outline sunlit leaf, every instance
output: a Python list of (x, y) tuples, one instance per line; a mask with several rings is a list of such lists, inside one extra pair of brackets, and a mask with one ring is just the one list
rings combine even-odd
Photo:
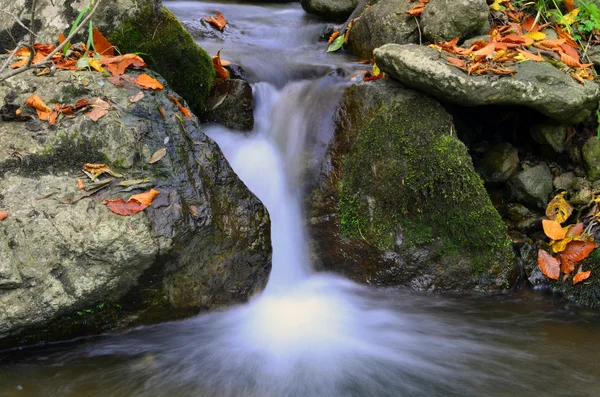
[(155, 197), (159, 194), (160, 194), (160, 191), (153, 189), (150, 190), (150, 191), (134, 195), (131, 196), (128, 201), (136, 201), (146, 206), (150, 206)]
[(555, 240), (561, 240), (566, 236), (566, 232), (561, 226), (559, 222), (544, 219), (542, 222), (544, 232), (550, 239)]
[(562, 252), (556, 256), (560, 259), (561, 265), (561, 271), (566, 274), (572, 273), (577, 263), (585, 259), (596, 247), (595, 243), (591, 241), (584, 242), (580, 241), (571, 241), (563, 252)]

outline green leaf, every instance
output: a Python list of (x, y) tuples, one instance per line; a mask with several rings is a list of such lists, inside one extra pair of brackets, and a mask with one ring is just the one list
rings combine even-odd
[[(68, 37), (76, 30), (79, 24), (85, 13), (91, 11), (91, 9), (89, 8), (84, 8), (79, 14), (76, 19), (67, 36)], [(70, 45), (70, 41), (64, 46), (63, 55), (64, 56), (68, 55), (67, 54), (68, 49)]]
[(330, 44), (327, 50), (327, 52), (334, 52), (338, 50), (343, 46), (344, 42), (344, 37), (346, 36), (340, 35)]

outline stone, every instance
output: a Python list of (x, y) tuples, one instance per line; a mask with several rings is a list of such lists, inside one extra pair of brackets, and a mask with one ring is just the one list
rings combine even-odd
[(516, 174), (507, 182), (512, 195), (517, 201), (527, 205), (531, 205), (541, 210), (545, 210), (547, 204), (552, 193), (552, 175), (548, 166), (544, 163), (524, 170)]
[(572, 186), (575, 191), (579, 191), (585, 189), (591, 189), (592, 183), (591, 185), (590, 181), (583, 177), (574, 177)]
[(254, 111), (252, 87), (247, 81), (238, 79), (229, 79), (227, 80), (218, 80), (214, 85), (207, 103), (206, 111), (202, 114), (202, 118), (208, 122), (212, 122), (220, 124), (230, 129), (242, 131), (249, 131), (253, 129), (254, 123)]
[[(163, 6), (161, 0), (103, 0), (93, 17), (93, 23), (121, 53), (141, 53), (151, 69), (155, 70), (165, 78), (173, 89), (187, 101), (193, 112), (199, 114), (205, 107), (205, 103), (215, 77), (211, 59), (202, 48), (196, 45), (193, 39), (173, 14)], [(60, 32), (68, 34), (70, 27), (81, 10), (88, 6), (87, 2), (36, 0), (36, 41), (44, 43), (56, 43)], [(29, 33), (14, 21), (10, 14), (0, 13), (0, 54), (13, 49), (16, 43), (28, 37)], [(31, 1), (27, 0), (17, 0), (6, 3), (4, 10), (17, 16), (28, 25)], [(76, 39), (86, 41), (88, 30), (82, 29), (82, 34)]]
[[(22, 120), (3, 118), (0, 127), (0, 208), (9, 212), (9, 217), (0, 223), (0, 349), (24, 344), (66, 339), (138, 325), (185, 317), (201, 311), (245, 301), (265, 285), (270, 267), (270, 226), (268, 211), (237, 177), (215, 143), (204, 134), (196, 117), (186, 118), (167, 95), (177, 95), (162, 77), (149, 70), (126, 72), (134, 78), (141, 73), (149, 73), (166, 87), (159, 91), (144, 91), (144, 98), (133, 104), (128, 98), (141, 90), (117, 87), (96, 71), (78, 71), (76, 80), (71, 72), (58, 70), (54, 75), (40, 77), (25, 72), (0, 84), (0, 109), (22, 108)], [(24, 104), (33, 91), (48, 103), (70, 104), (82, 99), (109, 98), (115, 108), (95, 123), (81, 112), (61, 119), (53, 126), (39, 120), (35, 112)], [(87, 197), (77, 188), (78, 178), (91, 183), (81, 172), (84, 163), (105, 163), (124, 177), (115, 179), (100, 191)], [(106, 199), (127, 198), (151, 188), (161, 191), (152, 204), (142, 212), (131, 216), (119, 216), (101, 203)], [(147, 182), (131, 187), (117, 186), (120, 181), (147, 178)], [(151, 155), (159, 149), (166, 149), (166, 155), (159, 162), (148, 164)], [(179, 98), (184, 107), (189, 105)]]
[(541, 217), (527, 208), (523, 205), (518, 203), (509, 203), (506, 207), (507, 216), (513, 227), (516, 230), (524, 232), (527, 232), (535, 228), (541, 224)]
[(472, 46), (474, 42), (482, 40), (482, 41), (489, 42), (491, 36), (489, 34), (485, 34), (483, 35), (479, 35), (468, 39), (463, 42), (462, 46), (466, 48), (468, 48)]
[(490, 12), (486, 0), (430, 0), (427, 4), (420, 18), (422, 31), (425, 38), (429, 41), (435, 43), (449, 41), (456, 37), (458, 37), (463, 40), (489, 30), (488, 16)]
[(352, 13), (359, 4), (360, 0), (301, 0), (300, 2), (303, 9), (307, 12), (327, 20), (346, 20)]
[(585, 85), (581, 85), (565, 73), (548, 63), (524, 62), (516, 66), (516, 73), (512, 76), (470, 76), (447, 62), (444, 55), (432, 48), (412, 45), (387, 44), (374, 51), (375, 59), (379, 68), (401, 83), (446, 102), (450, 102), (465, 106), (496, 105), (516, 105), (532, 108), (553, 119), (565, 124), (576, 123), (586, 120), (597, 106), (600, 96), (600, 87), (594, 81), (586, 81)]
[(600, 139), (594, 136), (588, 139), (582, 148), (582, 155), (585, 166), (589, 180), (594, 181), (600, 179)]
[(316, 166), (320, 176), (311, 189), (310, 201), (305, 204), (310, 211), (309, 233), (314, 262), (319, 269), (342, 273), (356, 281), (379, 285), (404, 285), (427, 290), (492, 290), (506, 287), (514, 259), (504, 224), (491, 202), (480, 178), (475, 171), (466, 147), (451, 131), (452, 118), (439, 103), (426, 95), (404, 88), (391, 79), (382, 79), (375, 82), (350, 86), (346, 90), (336, 120), (336, 128), (323, 161)]
[(555, 154), (561, 154), (564, 150), (564, 143), (567, 133), (567, 126), (554, 124), (537, 124), (530, 127), (530, 132), (534, 140), (542, 145), (547, 147)]
[(581, 206), (589, 204), (593, 197), (592, 195), (592, 191), (590, 188), (586, 187), (580, 190), (579, 190), (570, 198), (569, 202), (573, 205), (577, 206)]
[(486, 155), (477, 163), (476, 168), (478, 172), (486, 183), (497, 184), (506, 182), (517, 170), (519, 162), (518, 150), (508, 143), (501, 143), (490, 148)]
[(362, 58), (372, 58), (374, 49), (388, 43), (406, 44), (411, 43), (419, 43), (419, 31), (415, 18), (404, 13), (414, 6), (406, 0), (382, 0), (365, 10), (360, 18), (356, 22), (351, 29), (348, 38), (348, 44), (351, 50), (357, 55)]
[(573, 181), (576, 175), (572, 172), (567, 172), (561, 174), (554, 178), (553, 183), (554, 188), (557, 190), (563, 190), (568, 191), (572, 189), (573, 187)]
[(542, 31), (546, 36), (546, 40), (551, 40), (558, 39), (558, 36), (555, 30), (551, 28), (547, 28), (542, 30)]

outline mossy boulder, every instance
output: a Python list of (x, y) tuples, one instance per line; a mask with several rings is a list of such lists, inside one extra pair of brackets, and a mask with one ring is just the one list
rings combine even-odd
[[(142, 99), (134, 103), (129, 98), (140, 92), (140, 88), (120, 88), (107, 81), (106, 76), (96, 72), (68, 72), (59, 70), (52, 76), (39, 77), (27, 72), (7, 80), (0, 87), (0, 206), (10, 216), (0, 223), (0, 349), (21, 344), (63, 339), (188, 316), (198, 312), (245, 301), (265, 285), (270, 266), (270, 225), (268, 211), (237, 177), (215, 143), (201, 132), (197, 117), (186, 118), (167, 95), (177, 95), (160, 76), (149, 70), (144, 70), (166, 85), (162, 91), (145, 91)], [(81, 112), (63, 117), (54, 126), (39, 120), (35, 112), (24, 103), (35, 92), (51, 107), (55, 104), (71, 104), (81, 99), (105, 98), (111, 105), (110, 112), (95, 122)], [(121, 216), (110, 211), (102, 201), (128, 197), (151, 188), (160, 192), (150, 207), (132, 216)], [(78, 189), (78, 177), (90, 188), (91, 181), (81, 172), (84, 163), (105, 163), (122, 177), (100, 176), (107, 183), (100, 191)], [(165, 154), (160, 160), (150, 163), (151, 155), (160, 150)], [(142, 71), (127, 71), (134, 78)]]
[(513, 256), (503, 222), (491, 203), (480, 178), (475, 172), (466, 148), (455, 135), (451, 116), (434, 100), (422, 94), (401, 87), (388, 78), (374, 83), (355, 85), (347, 89), (339, 112), (336, 131), (328, 153), (321, 168), (326, 171), (312, 190), (311, 243), (323, 269), (343, 272), (357, 281), (381, 284), (408, 284), (417, 289), (467, 290), (472, 289), (488, 290), (507, 287), (513, 263)]
[[(113, 45), (122, 53), (139, 52), (146, 59), (150, 68), (161, 74), (176, 92), (183, 96), (194, 112), (198, 115), (203, 109), (215, 76), (211, 60), (204, 50), (199, 47), (173, 14), (163, 6), (161, 0), (104, 0), (93, 17), (94, 26), (100, 29)], [(89, 1), (59, 2), (48, 0), (38, 0), (35, 21), (36, 41), (41, 42), (56, 43), (60, 32), (67, 34), (80, 11), (89, 6)], [(0, 13), (0, 52), (13, 49), (18, 42), (28, 37), (28, 31), (18, 24), (10, 14)], [(29, 27), (31, 0), (16, 0), (6, 4), (5, 10), (17, 16)], [(84, 28), (76, 39), (86, 42), (87, 38), (87, 29)]]

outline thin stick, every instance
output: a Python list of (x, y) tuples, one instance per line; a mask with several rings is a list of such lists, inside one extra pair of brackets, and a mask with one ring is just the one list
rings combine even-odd
[[(30, 31), (33, 31), (34, 29), (34, 21), (35, 17), (36, 5), (37, 1), (35, 0), (33, 0), (32, 3), (31, 9), (30, 24)], [(30, 46), (34, 47), (33, 46), (35, 39), (34, 35), (31, 35), (30, 40)]]
[(0, 8), (0, 11), (12, 17), (18, 24), (29, 32), (34, 36), (37, 36), (34, 32), (27, 27), (17, 16), (5, 10), (1, 10)]
[(18, 43), (16, 47), (11, 53), (7, 60), (5, 62), (0, 69), (0, 72), (7, 68), (10, 63), (14, 58), (16, 54), (17, 51), (22, 47), (26, 47), (29, 49), (30, 53), (30, 60), (32, 60), (34, 55), (34, 49), (30, 45), (23, 41)]
[(419, 22), (417, 17), (415, 16), (413, 16), (415, 20), (416, 24), (418, 28), (419, 36), (419, 45), (422, 45), (422, 34)]
[[(102, 0), (97, 0), (93, 8), (83, 21), (80, 24), (66, 39), (39, 63), (44, 63), (51, 60), (51, 58), (65, 46), (76, 34), (81, 28), (81, 27), (85, 26), (92, 16), (97, 9)], [(30, 69), (32, 65), (28, 65), (8, 72), (0, 76), (0, 82), (23, 72)]]

